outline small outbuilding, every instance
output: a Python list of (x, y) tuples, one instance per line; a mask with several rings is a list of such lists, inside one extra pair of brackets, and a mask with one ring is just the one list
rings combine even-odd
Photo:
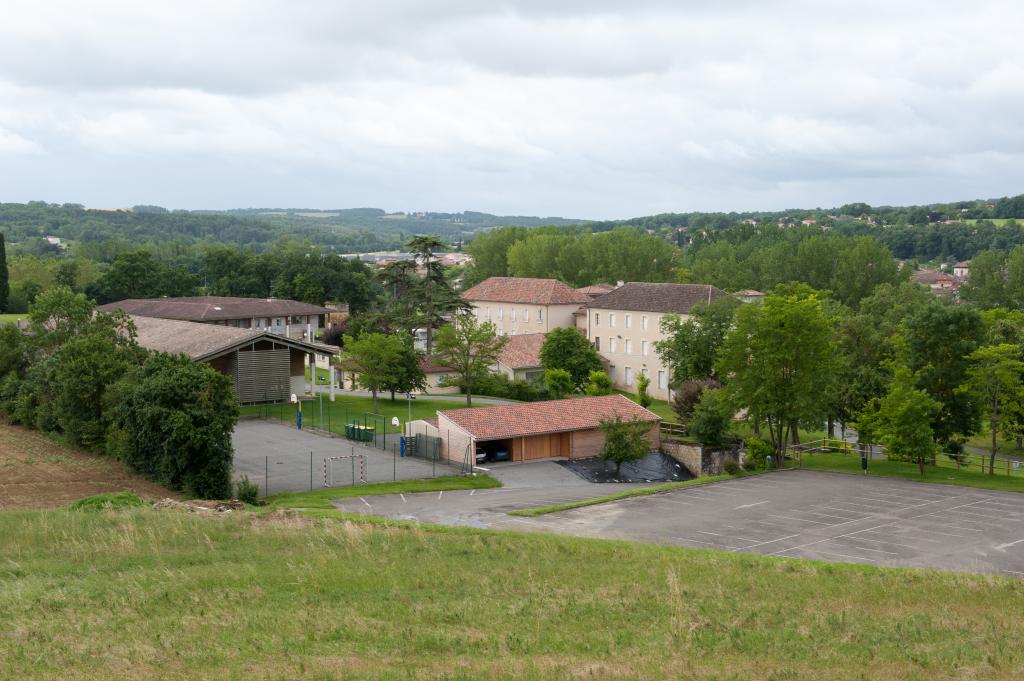
[(443, 458), (460, 462), (472, 461), (478, 447), (490, 453), (507, 452), (511, 461), (519, 462), (549, 458), (584, 458), (598, 455), (604, 444), (604, 436), (600, 429), (601, 423), (619, 416), (625, 421), (638, 420), (650, 424), (649, 439), (652, 449), (660, 448), (659, 426), (660, 417), (624, 396), (616, 395), (590, 397), (439, 411), (436, 426)]

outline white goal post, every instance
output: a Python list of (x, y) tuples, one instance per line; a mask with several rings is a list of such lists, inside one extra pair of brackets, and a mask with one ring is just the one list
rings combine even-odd
[(324, 458), (323, 468), (324, 474), (324, 488), (333, 487), (333, 463), (337, 461), (347, 460), (351, 462), (352, 484), (357, 482), (365, 484), (367, 482), (366, 478), (367, 458), (366, 454), (357, 454), (353, 453), (334, 456)]

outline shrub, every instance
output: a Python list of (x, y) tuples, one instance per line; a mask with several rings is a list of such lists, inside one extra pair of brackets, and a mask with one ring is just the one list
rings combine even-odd
[(745, 442), (748, 463), (751, 464), (753, 469), (765, 469), (768, 457), (772, 455), (772, 449), (770, 444), (761, 438), (751, 437)]
[(250, 481), (246, 475), (236, 482), (236, 498), (245, 503), (251, 505), (257, 505), (259, 501), (259, 489), (258, 485)]
[(638, 377), (637, 386), (637, 400), (640, 405), (645, 408), (649, 407), (652, 403), (653, 399), (648, 392), (650, 380), (646, 375), (642, 374)]
[(584, 390), (585, 394), (589, 396), (602, 396), (612, 394), (613, 390), (613, 385), (609, 376), (603, 371), (590, 371), (589, 378)]
[(574, 392), (575, 386), (572, 377), (568, 370), (557, 368), (546, 369), (544, 373), (544, 385), (548, 393), (552, 399), (560, 399), (566, 397)]
[(680, 423), (687, 424), (700, 397), (705, 388), (717, 388), (721, 385), (713, 379), (695, 379), (684, 382), (676, 392), (672, 402), (672, 408)]
[[(512, 381), (503, 373), (493, 372), (477, 379), (474, 383), (473, 390), (475, 395), (495, 397), (528, 402), (541, 400), (546, 398), (546, 392), (535, 383), (527, 381)], [(464, 393), (464, 388), (460, 387)]]
[(720, 447), (725, 441), (730, 429), (734, 410), (725, 392), (719, 389), (706, 389), (701, 392), (700, 398), (693, 411), (688, 426), (688, 432), (702, 444), (712, 447)]
[(736, 475), (741, 471), (740, 466), (736, 462), (732, 461), (728, 461), (722, 466), (725, 472), (730, 475)]
[(92, 511), (113, 508), (127, 508), (143, 506), (144, 502), (138, 495), (128, 492), (119, 492), (117, 493), (106, 493), (82, 498), (70, 505), (70, 510), (77, 510)]

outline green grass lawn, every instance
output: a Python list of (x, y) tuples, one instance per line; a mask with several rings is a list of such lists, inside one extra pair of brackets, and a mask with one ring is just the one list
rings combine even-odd
[(13, 323), (23, 319), (27, 318), (27, 314), (19, 313), (10, 313), (8, 314), (0, 314), (0, 324), (5, 323)]
[[(373, 398), (337, 393), (335, 402), (331, 403), (327, 394), (322, 395), (323, 417), (321, 421), (320, 410), (321, 398), (304, 401), (302, 406), (304, 425), (343, 434), (345, 423), (357, 421), (369, 425), (373, 423), (372, 417), (364, 415), (373, 411)], [(393, 403), (388, 394), (379, 397), (379, 412), (386, 422), (388, 434), (401, 432), (390, 425), (392, 417), (397, 416), (404, 427), (409, 415), (409, 404), (404, 395), (398, 396)], [(242, 416), (267, 416), (294, 424), (297, 406), (290, 404), (246, 405), (241, 407)], [(464, 400), (435, 400), (419, 397), (412, 401), (412, 419), (417, 420), (436, 416), (437, 411), (465, 407)], [(377, 429), (381, 428), (381, 420), (378, 416)]]
[(1020, 678), (1024, 665), (1024, 582), (1008, 578), (820, 563), (550, 535), (357, 523), (282, 513), (234, 513), (211, 519), (179, 511), (135, 510), (0, 512), (0, 679), (217, 679), (402, 680), (551, 679), (884, 680), (899, 679), (1012, 681)]
[(448, 476), (422, 480), (410, 480), (369, 484), (365, 485), (319, 489), (308, 491), (279, 493), (266, 498), (269, 508), (324, 509), (335, 509), (330, 500), (352, 497), (404, 493), (408, 494), (425, 492), (492, 488), (501, 487), (501, 483), (492, 477), (482, 476)]
[[(660, 417), (667, 422), (675, 423), (679, 421), (671, 408), (669, 401), (654, 399), (651, 404), (647, 409)], [(616, 390), (615, 392), (624, 396), (635, 402), (638, 402), (637, 395), (626, 391)]]
[[(330, 379), (330, 374), (329, 370), (316, 367), (317, 385), (329, 385)], [(310, 379), (310, 370), (308, 364), (304, 371), (304, 376), (307, 383)]]
[[(1024, 449), (1017, 449), (1015, 441), (1006, 441), (1001, 438), (997, 440), (997, 452), (1001, 455), (1013, 457), (1024, 458)], [(982, 450), (986, 453), (990, 452), (991, 442), (991, 437), (990, 433), (984, 431), (969, 438), (966, 444)]]
[[(954, 463), (945, 456), (941, 455), (936, 459), (938, 466), (926, 466), (925, 477), (921, 477), (919, 467), (914, 463), (873, 459), (868, 462), (868, 476), (894, 477), (934, 483), (1019, 492), (1024, 492), (1024, 465), (1018, 474), (1009, 476), (1002, 472), (992, 475), (980, 472), (977, 468), (956, 468)], [(860, 457), (841, 454), (815, 454), (803, 456), (802, 468), (862, 474)]]

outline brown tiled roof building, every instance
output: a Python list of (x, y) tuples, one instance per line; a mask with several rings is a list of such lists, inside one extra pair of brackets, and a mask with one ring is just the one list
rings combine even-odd
[(705, 304), (726, 296), (725, 292), (711, 285), (631, 282), (594, 299), (589, 307), (596, 308), (678, 314), (689, 314), (694, 305)]
[(590, 301), (589, 296), (571, 288), (559, 280), (551, 279), (507, 277), (492, 277), (463, 292), (462, 298), (471, 302), (502, 302), (535, 305), (551, 305), (582, 304)]

